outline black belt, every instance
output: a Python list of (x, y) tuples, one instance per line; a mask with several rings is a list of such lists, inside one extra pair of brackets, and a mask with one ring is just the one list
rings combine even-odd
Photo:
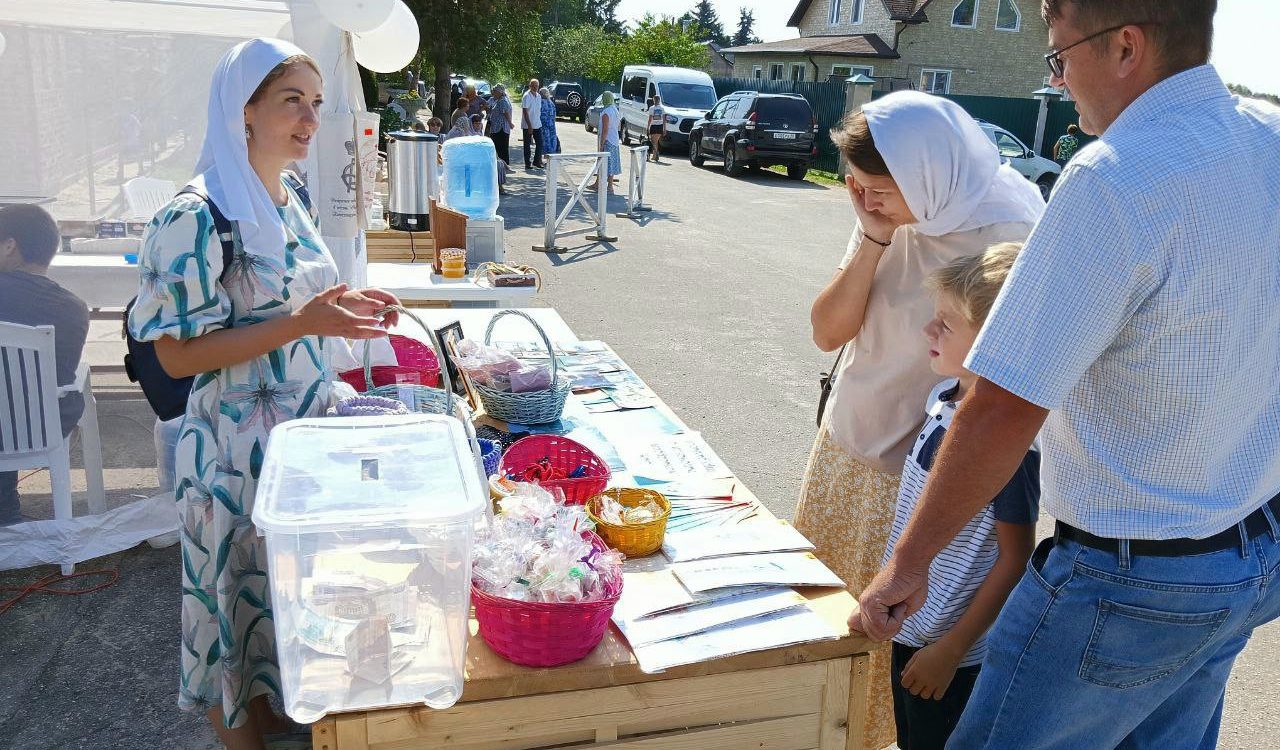
[[(1178, 538), (1163, 540), (1129, 540), (1129, 554), (1166, 557), (1195, 555), (1215, 552), (1238, 547), (1244, 542), (1238, 526), (1233, 527), (1203, 539)], [(1120, 540), (1097, 536), (1059, 521), (1055, 528), (1055, 539), (1067, 539), (1098, 550), (1119, 553)], [(1280, 495), (1277, 495), (1244, 519), (1245, 534), (1249, 540), (1273, 530), (1263, 510), (1270, 507), (1273, 517), (1280, 521)]]

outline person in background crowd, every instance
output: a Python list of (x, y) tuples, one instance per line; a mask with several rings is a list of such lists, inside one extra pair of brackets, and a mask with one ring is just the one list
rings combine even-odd
[(483, 115), (489, 111), (489, 104), (484, 97), (478, 93), (476, 87), (473, 85), (468, 87), (467, 91), (468, 99), (468, 114), (472, 116), (479, 114)]
[(557, 113), (556, 106), (548, 88), (544, 87), (539, 90), (539, 94), (542, 99), (541, 106), (541, 118), (544, 152), (549, 154), (554, 153), (560, 153), (560, 146), (555, 120)]
[(1072, 156), (964, 365), (979, 378), (959, 409), (916, 510), (885, 569), (864, 589), (855, 626), (876, 639), (890, 638), (928, 595), (930, 561), (1008, 479), (1037, 435), (1043, 455), (1043, 511), (1057, 520), (1056, 533), (1043, 541), (988, 636), (988, 654), (950, 746), (962, 750), (1076, 748), (1216, 748), (1227, 682), (1235, 659), (1256, 630), (1280, 617), (1280, 439), (1280, 214), (1280, 109), (1263, 101), (1234, 96), (1209, 62), (1217, 2), (1207, 0), (1043, 0), (1042, 14), (1049, 27), (1051, 85), (1069, 89), (1080, 115), (1080, 130), (1100, 138)]
[[(918, 435), (919, 407), (936, 381), (926, 352), (915, 344), (919, 329), (933, 315), (933, 304), (923, 284), (930, 273), (957, 258), (978, 253), (999, 242), (1024, 240), (1045, 207), (1037, 188), (1009, 166), (1002, 165), (996, 150), (973, 118), (952, 101), (920, 92), (898, 91), (877, 99), (851, 115), (831, 134), (849, 168), (846, 185), (857, 220), (846, 254), (834, 277), (812, 305), (813, 340), (823, 351), (845, 350), (832, 374), (831, 394), (804, 477), (794, 523), (816, 546), (815, 553), (855, 592), (875, 577), (891, 529), (904, 461)], [(880, 748), (893, 742), (893, 708), (889, 686), (890, 652), (882, 648), (871, 652), (868, 686), (865, 726), (852, 728), (867, 747)]]
[[(222, 743), (231, 750), (264, 750), (264, 735), (289, 729), (290, 724), (272, 710), (269, 699), (281, 686), (266, 548), (252, 521), (258, 474), (270, 429), (287, 420), (322, 416), (330, 405), (335, 338), (366, 339), (388, 335), (374, 312), (400, 303), (395, 296), (377, 289), (351, 290), (344, 284), (286, 165), (306, 159), (320, 120), (323, 84), (317, 63), (294, 45), (277, 39), (255, 39), (237, 44), (219, 60), (210, 88), (207, 130), (192, 185), (208, 197), (182, 191), (160, 210), (148, 226), (139, 259), (140, 289), (127, 323), (133, 338), (153, 342), (161, 366), (173, 378), (195, 377), (176, 449), (177, 503), (182, 542), (179, 707), (206, 714)], [(226, 269), (209, 206), (213, 205), (233, 224), (234, 262)]]
[(468, 109), (469, 107), (469, 100), (464, 96), (459, 99), (456, 107), (451, 113), (448, 120), (451, 124), (455, 122), (459, 116), (469, 118), (470, 116)]
[(648, 114), (648, 126), (647, 130), (650, 142), (651, 152), (648, 159), (655, 163), (659, 163), (660, 142), (665, 130), (665, 121), (666, 113), (659, 95), (655, 95), (650, 101), (650, 106)]
[(537, 79), (531, 79), (525, 92), (522, 97), (522, 127), (524, 159), (526, 170), (543, 168), (543, 155), (545, 147), (542, 132), (541, 107), (542, 99), (539, 94), (540, 84)]
[(470, 136), (472, 134), (469, 116), (456, 112), (453, 118), (451, 128), (440, 140), (443, 142), (454, 138)]
[(1061, 164), (1065, 165), (1075, 153), (1079, 146), (1079, 141), (1078, 137), (1079, 129), (1076, 124), (1069, 124), (1067, 128), (1067, 132), (1056, 141), (1053, 150), (1053, 156), (1054, 160)]
[[(620, 143), (619, 139), (620, 117), (613, 93), (607, 91), (602, 94), (602, 103), (604, 107), (600, 116), (600, 125), (597, 137), (597, 151), (608, 153), (608, 189), (611, 193), (616, 183), (616, 176), (621, 173)], [(596, 189), (598, 182), (598, 178), (589, 185), (587, 189)]]
[(434, 134), (440, 134), (443, 126), (443, 122), (439, 117), (431, 116), (426, 123), (427, 132)]
[[(89, 312), (85, 303), (47, 276), (48, 268), (62, 241), (56, 222), (43, 208), (33, 205), (13, 205), (0, 209), (0, 321), (28, 326), (53, 326), (57, 383), (61, 386), (74, 383), (89, 325)], [(31, 520), (20, 512), (17, 471), (0, 472), (0, 527)], [(83, 396), (75, 391), (59, 398), (60, 428), (64, 437), (68, 437), (79, 420), (84, 408)], [(11, 418), (5, 413), (4, 420)]]
[(480, 113), (470, 115), (468, 119), (469, 126), (468, 135), (473, 136), (484, 136), (485, 130), (484, 115)]
[(498, 158), (501, 162), (510, 163), (510, 135), (514, 127), (512, 104), (507, 94), (505, 85), (497, 84), (492, 87), (493, 98), (491, 104), (488, 126), (489, 136), (494, 143)]

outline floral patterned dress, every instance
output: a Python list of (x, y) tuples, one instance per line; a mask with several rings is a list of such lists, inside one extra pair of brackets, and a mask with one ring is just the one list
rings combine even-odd
[[(257, 695), (281, 692), (264, 546), (250, 520), (269, 430), (286, 420), (320, 415), (329, 404), (330, 346), (323, 337), (307, 336), (258, 358), (195, 377), (176, 451), (176, 497), (181, 526), (183, 578), (179, 706), (189, 711), (221, 706), (227, 727), (241, 726), (246, 719), (246, 704)], [(232, 232), (235, 249), (233, 265), (223, 273), (222, 252), (206, 202), (193, 195), (178, 195), (150, 221), (140, 259), (141, 288), (128, 324), (138, 340), (154, 340), (166, 335), (185, 340), (230, 326), (246, 326), (290, 313), (339, 280), (337, 269), (298, 195), (286, 185), (290, 202), (280, 210), (288, 240), (278, 253), (255, 255), (245, 252), (237, 230)]]

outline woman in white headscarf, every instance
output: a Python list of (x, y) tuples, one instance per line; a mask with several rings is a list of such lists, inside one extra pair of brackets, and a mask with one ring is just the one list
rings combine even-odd
[[(794, 524), (817, 546), (817, 553), (845, 582), (852, 592), (860, 592), (877, 573), (894, 515), (900, 473), (920, 421), (921, 410), (938, 377), (932, 373), (921, 329), (933, 316), (932, 300), (922, 283), (932, 271), (961, 256), (976, 254), (999, 242), (1025, 240), (1045, 207), (1037, 188), (1001, 161), (995, 146), (966, 112), (950, 100), (917, 92), (897, 92), (872, 102), (849, 116), (832, 135), (848, 165), (847, 187), (858, 221), (837, 274), (812, 306), (813, 339), (824, 352), (844, 348), (802, 488)], [(881, 648), (872, 654), (866, 726), (850, 729), (863, 732), (866, 747), (882, 748), (894, 741), (893, 711), (889, 686), (889, 651)]]
[[(352, 291), (338, 281), (337, 271), (287, 165), (305, 158), (318, 127), (323, 83), (316, 63), (291, 43), (258, 38), (235, 46), (218, 62), (210, 93), (207, 131), (195, 179), (149, 223), (140, 259), (141, 289), (128, 321), (134, 338), (152, 341), (161, 364), (173, 378), (195, 376), (176, 452), (177, 500), (181, 524), (183, 579), (179, 705), (186, 710), (204, 710), (227, 748), (263, 748), (263, 734), (283, 728), (266, 698), (280, 689), (265, 549), (250, 520), (269, 430), (286, 420), (320, 415), (329, 403), (331, 337), (362, 339), (387, 335), (373, 314), (397, 298), (379, 290)], [(233, 251), (228, 265), (213, 218), (215, 208), (229, 223)]]

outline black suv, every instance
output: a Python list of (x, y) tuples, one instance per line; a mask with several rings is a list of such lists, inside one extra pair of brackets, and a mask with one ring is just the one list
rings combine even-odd
[(722, 159), (726, 174), (739, 176), (744, 169), (775, 165), (785, 165), (790, 179), (803, 180), (817, 153), (816, 144), (817, 123), (808, 100), (797, 94), (771, 94), (752, 91), (736, 91), (720, 99), (706, 116), (694, 123), (690, 136), (690, 161), (695, 166), (702, 166), (707, 158)]
[(577, 83), (556, 81), (550, 84), (547, 88), (556, 106), (557, 116), (565, 117), (571, 121), (584, 122), (588, 104), (581, 85)]

